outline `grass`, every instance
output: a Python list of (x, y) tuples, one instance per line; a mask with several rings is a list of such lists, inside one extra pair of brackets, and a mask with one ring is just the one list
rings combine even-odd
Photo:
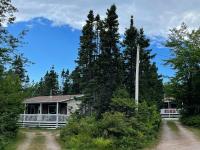
[(60, 136), (56, 137), (56, 140), (59, 145), (60, 145), (61, 149), (61, 150), (65, 150), (65, 146), (64, 143), (60, 138)]
[(160, 141), (162, 133), (163, 127), (162, 123), (161, 121), (160, 128), (155, 139), (151, 139), (153, 140), (144, 147), (147, 147), (143, 149), (145, 150), (150, 150), (155, 149), (155, 148), (158, 144)]
[(174, 121), (167, 121), (167, 124), (168, 126), (173, 132), (178, 133), (179, 133), (180, 130), (179, 129)]
[(8, 145), (5, 149), (6, 150), (16, 150), (18, 145), (22, 143), (26, 136), (25, 137), (25, 133), (21, 132), (21, 131), (20, 129), (16, 137), (10, 141)]
[(46, 146), (45, 148), (45, 137), (40, 133), (36, 133), (36, 134), (31, 143), (29, 147), (29, 150), (45, 150)]

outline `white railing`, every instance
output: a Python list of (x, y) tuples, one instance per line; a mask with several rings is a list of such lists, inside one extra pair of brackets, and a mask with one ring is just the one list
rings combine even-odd
[[(20, 114), (19, 121), (20, 122), (54, 122), (65, 123), (68, 117), (68, 115), (58, 114), (58, 117), (57, 116), (56, 114)], [(58, 118), (58, 122), (57, 119), (57, 117)]]
[(162, 118), (179, 118), (180, 116), (180, 109), (169, 108), (167, 109), (160, 109), (160, 113)]

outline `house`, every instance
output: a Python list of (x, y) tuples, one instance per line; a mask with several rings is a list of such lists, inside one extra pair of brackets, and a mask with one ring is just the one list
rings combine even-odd
[(21, 127), (33, 127), (52, 128), (57, 128), (62, 126), (65, 125), (67, 120), (70, 115), (78, 109), (81, 102), (77, 99), (84, 95), (64, 95), (60, 96), (40, 96), (27, 99), (23, 102), (25, 106), (24, 114), (20, 114), (20, 117), (18, 123)]
[(177, 105), (174, 98), (172, 97), (164, 97), (163, 101), (163, 105), (161, 109), (160, 110), (161, 117), (164, 119), (168, 119), (173, 120), (171, 119), (176, 119), (180, 118), (180, 109), (177, 108)]

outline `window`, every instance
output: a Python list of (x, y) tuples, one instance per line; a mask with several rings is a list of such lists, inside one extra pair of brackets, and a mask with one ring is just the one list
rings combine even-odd
[(48, 114), (56, 114), (56, 105), (48, 105)]

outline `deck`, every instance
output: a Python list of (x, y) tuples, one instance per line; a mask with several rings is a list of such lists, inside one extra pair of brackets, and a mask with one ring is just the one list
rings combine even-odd
[(160, 109), (160, 113), (162, 118), (165, 119), (176, 120), (180, 118), (180, 109), (170, 108), (166, 108), (168, 109)]
[(19, 126), (24, 127), (33, 127), (50, 128), (56, 128), (61, 127), (65, 125), (68, 117), (69, 117), (68, 115), (60, 114), (56, 115), (58, 114), (20, 114), (19, 120), (18, 122)]

